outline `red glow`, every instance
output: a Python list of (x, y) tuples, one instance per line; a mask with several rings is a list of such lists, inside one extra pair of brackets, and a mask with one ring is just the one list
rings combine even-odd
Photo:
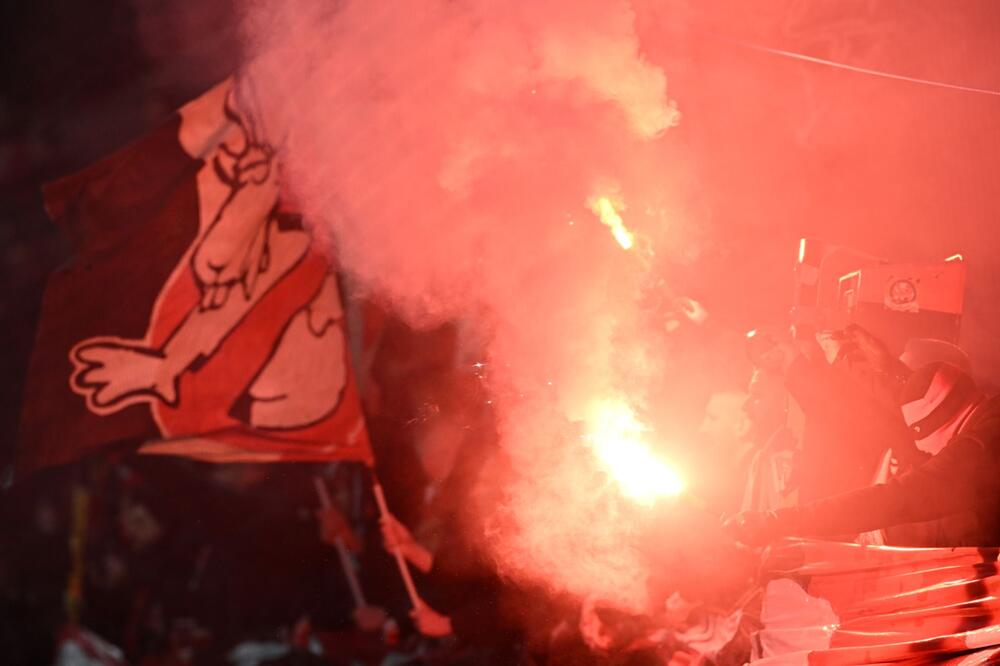
[(596, 403), (588, 418), (589, 431), (586, 437), (601, 464), (609, 472), (619, 485), (623, 494), (645, 505), (650, 505), (661, 497), (675, 496), (683, 490), (684, 485), (681, 479), (665, 461), (653, 454), (648, 445), (644, 440), (647, 429), (637, 419), (631, 408), (623, 402), (606, 400)]

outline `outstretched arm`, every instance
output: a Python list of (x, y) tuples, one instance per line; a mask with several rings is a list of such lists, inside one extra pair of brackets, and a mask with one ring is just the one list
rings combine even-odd
[(875, 485), (778, 513), (779, 520), (787, 521), (788, 527), (804, 536), (826, 536), (857, 533), (906, 523), (927, 521), (951, 515), (960, 511), (974, 509), (989, 483), (993, 463), (984, 443), (974, 436), (964, 436), (955, 439), (937, 455), (919, 467), (883, 485)]
[(995, 464), (986, 444), (973, 434), (955, 438), (938, 455), (919, 467), (885, 484), (867, 487), (804, 505), (771, 513), (754, 513), (742, 514), (727, 522), (727, 526), (738, 540), (751, 545), (761, 545), (782, 536), (826, 537), (853, 534), (906, 523), (927, 521), (974, 509), (984, 496), (992, 491)]

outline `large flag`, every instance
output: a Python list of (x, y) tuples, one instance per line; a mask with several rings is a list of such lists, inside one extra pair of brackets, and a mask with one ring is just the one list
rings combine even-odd
[(997, 571), (997, 549), (955, 548), (906, 548), (795, 540), (773, 546), (764, 566), (766, 583), (761, 610), (762, 630), (756, 635), (754, 662), (762, 664), (818, 664), (929, 663), (970, 665), (1000, 662), (1000, 578)]
[(75, 242), (73, 261), (51, 276), (46, 292), (25, 395), (18, 466), (20, 471), (65, 462), (112, 444), (141, 444), (145, 453), (184, 455), (212, 461), (371, 460), (370, 448), (349, 358), (342, 303), (334, 267), (301, 218), (284, 202), (276, 147), (255, 116), (251, 97), (231, 79), (180, 109), (165, 125), (96, 164), (44, 188), (47, 212)]

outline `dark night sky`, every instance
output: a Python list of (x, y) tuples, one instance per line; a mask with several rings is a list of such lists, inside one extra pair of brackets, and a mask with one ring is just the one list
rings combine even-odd
[[(936, 259), (962, 251), (971, 268), (963, 339), (980, 374), (1000, 377), (1000, 303), (1000, 242), (996, 235), (1000, 165), (1000, 98), (945, 90), (824, 68), (742, 48), (735, 42), (751, 42), (911, 76), (1000, 90), (1000, 4), (991, 0), (947, 2), (920, 0), (813, 2), (782, 0), (752, 3), (729, 0), (687, 4), (670, 0), (640, 15), (640, 31), (648, 57), (666, 69), (669, 90), (685, 117), (675, 136), (688, 154), (712, 242), (681, 277), (684, 291), (704, 302), (721, 324), (739, 330), (780, 319), (789, 306), (796, 239), (811, 234), (879, 255), (903, 259)], [(39, 183), (83, 166), (137, 136), (231, 70), (240, 55), (229, 2), (126, 0), (5, 2), (0, 23), (5, 54), (0, 71), (0, 176), (2, 197), (0, 265), (5, 284), (0, 301), (4, 333), (1, 465), (11, 457), (21, 389), (45, 274), (66, 256), (65, 243), (40, 210)]]
[(5, 286), (0, 292), (0, 318), (3, 322), (2, 355), (3, 388), (0, 415), (0, 467), (10, 460), (13, 452), (22, 387), (46, 274), (67, 258), (67, 244), (41, 208), (40, 184), (80, 168), (136, 138), (165, 119), (172, 110), (227, 75), (240, 58), (231, 4), (224, 0), (161, 2), (157, 0), (41, 0), (3, 3), (0, 20), (5, 55), (0, 61), (0, 198), (0, 268)]

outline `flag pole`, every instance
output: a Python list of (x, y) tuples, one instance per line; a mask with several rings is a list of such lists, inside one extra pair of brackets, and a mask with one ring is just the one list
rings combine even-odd
[[(337, 535), (334, 539), (334, 544), (337, 551), (342, 568), (347, 579), (353, 600), (356, 608), (361, 608), (367, 605), (362, 589), (349, 554), (341, 536)], [(332, 509), (332, 502), (326, 485), (320, 476), (314, 476), (314, 484), (322, 509), (327, 510)]]
[[(422, 603), (418, 594), (406, 560), (398, 544), (395, 544), (392, 549), (394, 556), (413, 608), (417, 609)], [(373, 471), (372, 477), (373, 481), (373, 491), (381, 514), (383, 518), (387, 518), (391, 515), (388, 508), (382, 487)]]

